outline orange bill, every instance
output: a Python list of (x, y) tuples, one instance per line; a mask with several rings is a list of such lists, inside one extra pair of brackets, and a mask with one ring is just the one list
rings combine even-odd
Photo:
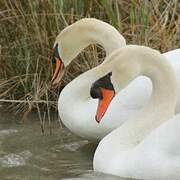
[(61, 80), (63, 76), (64, 72), (64, 67), (62, 62), (61, 59), (60, 59), (56, 57), (55, 59), (56, 63), (56, 65), (54, 73), (51, 80), (52, 84), (55, 85), (59, 83), (60, 83)]
[(99, 100), (98, 107), (97, 109), (96, 116), (96, 120), (99, 124), (100, 122), (107, 110), (112, 100), (115, 95), (115, 92), (112, 90), (101, 88), (102, 97), (104, 98), (100, 99)]

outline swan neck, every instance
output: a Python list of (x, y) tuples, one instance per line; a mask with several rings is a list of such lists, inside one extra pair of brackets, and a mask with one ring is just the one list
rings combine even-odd
[(155, 59), (148, 61), (147, 59), (146, 63), (144, 63), (144, 58), (142, 63), (141, 61), (142, 66), (142, 70), (141, 74), (146, 76), (150, 78), (152, 82), (152, 86), (153, 86), (151, 98), (149, 102), (145, 108), (147, 113), (148, 111), (148, 114), (151, 108), (154, 113), (154, 109), (156, 109), (162, 113), (163, 115), (163, 113), (167, 114), (169, 110), (169, 114), (174, 114), (177, 98), (178, 93), (177, 90), (177, 86), (176, 77), (174, 72), (172, 69), (171, 65), (167, 62), (165, 58), (153, 58)]
[(84, 48), (91, 44), (100, 44), (105, 50), (107, 55), (109, 54), (116, 49), (126, 45), (125, 39), (123, 37), (115, 28), (108, 24), (104, 22), (94, 19), (84, 19), (82, 20), (77, 22), (73, 24), (61, 32), (61, 33), (57, 39), (60, 45), (60, 55), (66, 67)]
[[(174, 115), (175, 107), (177, 99), (178, 92), (176, 77), (174, 72), (171, 66), (165, 58), (161, 54), (154, 50), (145, 47), (141, 48), (134, 46), (133, 47), (129, 46), (119, 52), (127, 51), (125, 56), (120, 54), (120, 58), (116, 58), (120, 61), (122, 60), (129, 66), (133, 67), (134, 73), (133, 76), (135, 78), (141, 75), (145, 75), (151, 79), (153, 88), (151, 97), (149, 101), (139, 113), (135, 115), (132, 119), (127, 120), (124, 124), (114, 131), (107, 136), (104, 141), (108, 143), (105, 144), (111, 149), (111, 147), (118, 147), (114, 150), (113, 148), (114, 153), (116, 151), (119, 152), (126, 149), (133, 147), (143, 140), (151, 131), (169, 119)], [(126, 54), (134, 54), (133, 58)], [(119, 141), (118, 146), (117, 145), (117, 141)], [(137, 66), (137, 70), (134, 70)], [(113, 66), (116, 68), (118, 66)]]

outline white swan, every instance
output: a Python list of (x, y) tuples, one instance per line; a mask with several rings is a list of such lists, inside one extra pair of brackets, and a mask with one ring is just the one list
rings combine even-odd
[[(151, 79), (153, 85), (153, 89), (151, 97), (148, 102), (137, 115), (123, 123), (123, 125), (110, 133), (101, 140), (95, 152), (93, 165), (95, 170), (124, 177), (143, 179), (164, 179), (180, 179), (180, 145), (179, 141), (180, 131), (180, 114), (173, 119), (176, 104), (178, 93), (178, 85), (174, 71), (166, 59), (158, 51), (145, 47), (132, 45), (121, 48), (112, 53), (101, 67), (101, 73), (105, 75), (94, 83), (91, 88), (91, 95), (97, 98), (101, 97), (100, 101), (107, 101), (107, 94), (103, 94), (104, 90), (114, 93), (114, 89), (117, 92), (128, 85), (132, 80), (141, 75), (145, 75)], [(108, 107), (102, 106), (105, 110)], [(99, 107), (97, 113), (99, 113)]]
[[(55, 72), (52, 78), (53, 84), (59, 83), (62, 77), (63, 73), (64, 67), (68, 66), (71, 61), (86, 47), (91, 44), (97, 43), (104, 47), (107, 56), (115, 50), (126, 45), (126, 41), (123, 37), (115, 28), (108, 24), (99, 20), (92, 18), (85, 18), (69, 26), (62, 31), (57, 37), (54, 46), (54, 50), (53, 54), (52, 59), (56, 64)], [(96, 110), (95, 108), (97, 103), (91, 99), (89, 93), (92, 82), (99, 78), (98, 74), (94, 74), (94, 69), (93, 69), (86, 72), (79, 76), (66, 86), (62, 91), (59, 98), (58, 102), (58, 106), (59, 114), (63, 123), (73, 132), (83, 137), (91, 139), (96, 139), (101, 138), (108, 133), (113, 129), (118, 126), (121, 122), (117, 122), (111, 126), (106, 123), (99, 126), (94, 120), (94, 114)], [(110, 113), (112, 117), (114, 113)]]
[[(59, 98), (58, 105), (59, 114), (64, 124), (73, 132), (85, 138), (92, 139), (100, 139), (113, 130), (118, 127), (126, 120), (133, 116), (140, 109), (146, 104), (151, 94), (151, 83), (149, 79), (145, 77), (140, 77), (135, 80), (126, 88), (122, 92), (116, 96), (100, 124), (94, 121), (94, 114), (96, 110), (97, 102), (91, 99), (89, 95), (89, 90), (92, 82), (99, 78), (99, 74), (93, 69), (79, 76), (67, 85), (62, 91)], [(56, 70), (52, 79), (54, 84), (59, 82), (61, 79), (64, 66), (66, 67), (82, 50), (90, 44), (95, 43), (101, 44), (104, 48), (107, 55), (108, 55), (116, 49), (126, 45), (124, 38), (119, 33), (117, 30), (108, 24), (95, 19), (90, 18), (88, 19), (83, 19), (65, 28), (57, 37), (55, 43), (53, 57), (57, 64)], [(171, 51), (164, 55), (168, 58), (176, 71), (177, 77), (180, 77), (180, 62), (177, 57), (180, 57), (180, 48), (179, 50)], [(178, 101), (177, 112), (180, 112), (180, 101)], [(61, 63), (58, 59), (62, 60), (63, 64), (60, 68)], [(112, 118), (113, 122), (109, 120)], [(121, 116), (121, 118), (117, 117)]]

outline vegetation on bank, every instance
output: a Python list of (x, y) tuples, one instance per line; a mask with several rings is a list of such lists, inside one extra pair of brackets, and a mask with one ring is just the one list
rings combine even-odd
[(43, 108), (47, 110), (51, 108), (57, 109), (57, 104), (58, 94), (61, 88), (81, 73), (93, 67), (102, 62), (104, 55), (103, 48), (92, 45), (85, 49), (68, 68), (61, 87), (55, 90), (50, 85), (50, 81), (52, 73), (52, 65), (50, 59), (52, 51), (52, 47), (56, 36), (67, 26), (80, 19), (86, 17), (94, 17), (110, 23), (118, 29), (126, 39), (128, 44), (135, 44), (146, 45), (158, 49), (163, 52), (180, 47), (180, 5), (177, 0), (1, 0), (0, 3), (0, 102), (7, 108), (18, 113), (25, 115), (34, 108), (39, 111)]

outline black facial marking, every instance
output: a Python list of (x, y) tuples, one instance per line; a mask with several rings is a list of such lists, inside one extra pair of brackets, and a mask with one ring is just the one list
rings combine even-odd
[(53, 51), (52, 58), (51, 59), (54, 64), (56, 62), (56, 58), (57, 58), (61, 59), (60, 58), (58, 50), (58, 44), (56, 44)]
[(90, 92), (91, 97), (94, 99), (103, 99), (102, 92), (101, 94), (100, 88), (97, 88), (91, 87)]
[(90, 92), (91, 97), (95, 99), (97, 98), (101, 99), (103, 98), (101, 93), (100, 88), (102, 88), (110, 90), (115, 91), (113, 85), (111, 81), (112, 72), (109, 73), (101, 78), (94, 82), (91, 87)]

